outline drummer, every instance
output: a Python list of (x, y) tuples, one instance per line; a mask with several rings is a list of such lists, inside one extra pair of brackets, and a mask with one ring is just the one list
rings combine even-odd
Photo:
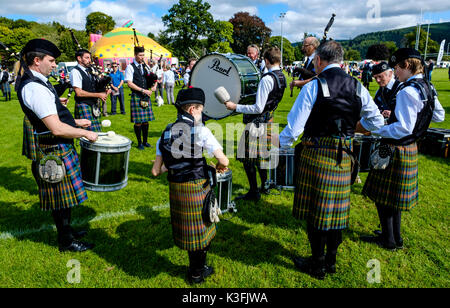
[[(312, 258), (295, 257), (293, 262), (299, 270), (319, 279), (324, 279), (326, 273), (335, 273), (337, 251), (342, 239), (342, 230), (348, 227), (350, 205), (351, 159), (344, 149), (350, 148), (357, 124), (360, 119), (360, 126), (372, 131), (382, 127), (384, 121), (369, 93), (358, 80), (346, 74), (340, 67), (344, 52), (342, 46), (333, 40), (319, 45), (314, 61), (315, 69), (321, 79), (315, 78), (303, 87), (288, 116), (288, 124), (280, 135), (280, 147), (290, 147), (303, 132), (302, 143), (296, 147), (296, 177), (293, 216), (307, 221), (307, 232), (312, 252)], [(327, 246), (327, 253), (325, 257), (325, 246)]]
[[(271, 134), (274, 112), (282, 98), (286, 87), (286, 79), (283, 73), (280, 69), (281, 53), (277, 47), (272, 47), (264, 52), (264, 60), (268, 73), (264, 74), (258, 86), (256, 97), (256, 103), (252, 105), (239, 105), (232, 102), (225, 102), (226, 108), (244, 114), (243, 121), (246, 127), (239, 143), (237, 159), (242, 161), (249, 182), (250, 188), (247, 194), (237, 197), (236, 199), (255, 201), (259, 201), (261, 197), (261, 192), (268, 193), (265, 187), (267, 179), (267, 170), (263, 168), (262, 163), (269, 159), (268, 155), (272, 145)], [(258, 169), (261, 181), (261, 188), (258, 189), (256, 173), (256, 169)], [(263, 128), (262, 134), (255, 135), (255, 131), (261, 131), (255, 128)]]
[[(78, 156), (73, 145), (73, 138), (79, 138), (84, 137), (91, 141), (95, 141), (98, 137), (95, 132), (78, 128), (91, 126), (91, 121), (84, 119), (75, 120), (68, 109), (63, 105), (57, 95), (56, 91), (46, 77), (56, 68), (56, 59), (61, 53), (57, 47), (49, 41), (42, 39), (33, 39), (27, 43), (21, 53), (23, 57), (20, 62), (26, 70), (18, 81), (17, 95), (23, 111), (30, 121), (37, 134), (36, 145), (40, 150), (37, 151), (37, 158), (32, 165), (32, 171), (39, 188), (41, 210), (51, 211), (58, 234), (59, 251), (81, 252), (94, 248), (93, 244), (81, 242), (77, 240), (85, 235), (85, 231), (77, 232), (73, 231), (70, 225), (71, 217), (71, 208), (84, 202), (87, 198), (82, 181)], [(39, 172), (38, 161), (44, 161), (44, 159), (60, 161), (66, 173), (54, 173), (49, 179), (43, 172)], [(47, 182), (52, 179), (52, 183)]]
[(252, 61), (258, 69), (259, 70), (261, 74), (265, 74), (268, 72), (268, 68), (266, 68), (265, 61), (260, 58), (260, 51), (259, 47), (255, 44), (252, 44), (247, 47), (247, 55)]
[[(213, 267), (206, 265), (206, 257), (210, 244), (216, 233), (215, 224), (205, 224), (202, 217), (202, 212), (204, 200), (210, 189), (209, 183), (205, 179), (207, 164), (202, 155), (204, 149), (208, 151), (209, 155), (213, 155), (217, 160), (216, 169), (220, 172), (225, 172), (229, 162), (223, 151), (221, 146), (207, 127), (202, 124), (202, 113), (205, 102), (205, 96), (203, 90), (197, 87), (179, 91), (175, 105), (178, 110), (178, 116), (176, 122), (168, 125), (157, 143), (157, 155), (152, 171), (153, 176), (158, 176), (168, 170), (168, 176), (170, 196), (170, 207), (173, 238), (176, 245), (180, 248), (188, 251), (189, 260), (188, 279), (190, 283), (200, 283), (207, 277), (213, 274)], [(180, 153), (175, 153), (180, 147), (177, 141), (185, 139), (189, 142), (187, 149)], [(174, 131), (183, 133), (175, 137), (170, 134)], [(190, 144), (190, 140), (195, 140), (194, 144)], [(183, 137), (186, 133), (192, 136)]]
[(374, 100), (382, 114), (386, 119), (390, 117), (392, 110), (395, 110), (396, 100), (396, 93), (400, 90), (402, 82), (396, 80), (392, 69), (390, 68), (388, 63), (383, 61), (376, 65), (374, 65), (372, 69), (373, 77), (380, 87), (375, 96)]

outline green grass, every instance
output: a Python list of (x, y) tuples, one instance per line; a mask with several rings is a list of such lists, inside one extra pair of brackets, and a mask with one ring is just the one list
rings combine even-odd
[[(58, 252), (56, 234), (51, 228), (52, 220), (49, 214), (40, 211), (36, 185), (30, 171), (30, 162), (21, 155), (23, 114), (16, 99), (11, 102), (0, 101), (0, 132), (1, 157), (0, 162), (0, 233), (25, 231), (10, 239), (0, 239), (0, 287), (190, 287), (184, 280), (188, 262), (187, 253), (173, 245), (168, 204), (168, 183), (166, 177), (152, 178), (150, 172), (156, 149), (137, 150), (134, 144), (130, 154), (128, 186), (120, 191), (108, 193), (88, 192), (89, 200), (74, 210), (75, 225), (89, 230), (87, 240), (96, 244), (95, 250), (80, 254)], [(337, 265), (338, 273), (320, 282), (297, 271), (290, 259), (294, 256), (311, 254), (304, 223), (292, 217), (293, 192), (284, 191), (279, 195), (265, 196), (259, 204), (238, 203), (238, 212), (227, 221), (220, 222), (208, 259), (217, 272), (200, 287), (288, 288), (292, 287), (449, 287), (449, 207), (450, 203), (449, 182), (450, 173), (449, 160), (428, 156), (420, 155), (419, 170), (420, 202), (417, 208), (403, 215), (402, 230), (406, 247), (403, 251), (389, 252), (359, 240), (360, 235), (370, 233), (377, 228), (378, 220), (374, 204), (369, 200), (361, 196), (362, 184), (352, 186), (350, 226), (344, 233), (344, 241), (339, 250)], [(154, 106), (156, 120), (150, 124), (150, 142), (154, 145), (167, 123), (175, 121), (176, 113), (174, 106), (165, 105), (159, 108)], [(450, 128), (450, 86), (446, 70), (435, 70), (433, 77), (447, 115), (446, 121), (432, 126)], [(129, 97), (126, 89), (127, 115), (110, 116), (113, 130), (135, 141), (133, 127), (129, 118)], [(233, 175), (234, 196), (247, 191), (248, 184), (241, 164), (231, 159)], [(381, 284), (369, 284), (366, 279), (369, 269), (365, 266), (370, 259), (379, 259), (381, 266)], [(81, 262), (81, 283), (69, 284), (65, 278), (69, 270), (66, 265), (72, 258)], [(284, 99), (276, 113), (276, 119), (283, 127), (295, 98), (289, 98), (290, 91), (286, 91)], [(218, 122), (224, 127), (229, 122), (238, 123), (242, 121), (242, 115), (227, 118)], [(372, 82), (371, 89), (373, 95), (377, 86)], [(73, 110), (73, 98), (69, 108)], [(107, 213), (123, 213), (113, 216)], [(364, 183), (366, 174), (361, 176)]]

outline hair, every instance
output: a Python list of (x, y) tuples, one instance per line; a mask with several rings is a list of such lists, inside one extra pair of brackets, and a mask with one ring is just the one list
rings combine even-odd
[(260, 53), (260, 51), (259, 47), (255, 44), (251, 44), (247, 47), (247, 51), (249, 48), (253, 48), (256, 49), (258, 54)]
[(197, 104), (194, 103), (190, 104), (186, 104), (181, 106), (181, 109), (185, 112), (187, 113), (191, 107), (199, 108), (199, 106), (203, 105), (201, 104)]
[(86, 53), (91, 54), (87, 49), (82, 49), (78, 50), (75, 54), (75, 58), (78, 59), (78, 57), (81, 57), (82, 58)]
[(145, 48), (140, 46), (136, 46), (135, 48), (134, 46), (134, 54), (136, 55), (140, 53), (145, 52)]
[(413, 75), (422, 74), (424, 74), (424, 67), (422, 63), (422, 60), (415, 58), (409, 58), (402, 61), (398, 64), (400, 68), (404, 69), (408, 69)]
[(311, 45), (316, 49), (320, 46), (320, 42), (317, 38), (313, 36), (310, 36), (305, 39), (305, 40), (307, 39), (311, 40)]
[(264, 59), (267, 59), (271, 65), (277, 64), (281, 62), (281, 53), (279, 48), (277, 47), (271, 47), (265, 51), (264, 54)]
[(318, 47), (316, 55), (320, 57), (320, 59), (329, 63), (341, 63), (343, 60), (344, 50), (340, 43), (332, 40), (326, 42), (322, 44)]
[(27, 66), (30, 66), (34, 64), (34, 60), (36, 57), (40, 59), (41, 60), (45, 59), (44, 58), (47, 54), (40, 52), (33, 52), (35, 51), (26, 53), (25, 57), (25, 61)]
[(190, 66), (191, 62), (196, 61), (198, 60), (195, 58), (190, 58), (188, 61), (187, 66)]

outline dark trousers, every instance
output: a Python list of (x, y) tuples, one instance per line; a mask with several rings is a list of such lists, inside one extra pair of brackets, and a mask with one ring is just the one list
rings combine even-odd
[(400, 246), (403, 242), (403, 238), (402, 240), (400, 232), (401, 226), (401, 211), (391, 208), (379, 205), (376, 204), (382, 230), (382, 238), (388, 246), (396, 246), (394, 245)]
[(117, 104), (117, 99), (119, 99), (120, 105), (120, 111), (123, 115), (125, 113), (124, 96), (124, 91), (122, 86), (120, 89), (119, 87), (119, 95), (115, 96), (114, 97), (111, 93), (111, 114), (116, 114)]
[(163, 91), (164, 93), (163, 87), (163, 83), (161, 82), (162, 83), (157, 83), (157, 87), (155, 93), (155, 101), (156, 99), (156, 98), (158, 95), (161, 96), (162, 100), (163, 98)]
[(265, 187), (264, 186), (267, 180), (267, 171), (266, 169), (262, 169), (259, 163), (249, 162), (243, 162), (244, 169), (246, 173), (249, 183), (251, 192), (257, 192), (258, 190), (257, 178), (256, 174), (256, 170), (258, 170), (260, 176), (261, 182), (261, 187)]
[(206, 260), (207, 252), (208, 251), (210, 246), (209, 246), (202, 250), (192, 251), (188, 251), (189, 261), (189, 269), (190, 273), (194, 276), (200, 276), (202, 272), (202, 271), (206, 264)]
[[(342, 242), (342, 230), (333, 230), (325, 231), (319, 230), (314, 227), (308, 223), (307, 228), (308, 239), (309, 239), (312, 252), (312, 258), (314, 262), (321, 263), (325, 262), (328, 265), (333, 265), (336, 263), (337, 251), (339, 246)], [(326, 255), (325, 254), (325, 247), (327, 248)]]

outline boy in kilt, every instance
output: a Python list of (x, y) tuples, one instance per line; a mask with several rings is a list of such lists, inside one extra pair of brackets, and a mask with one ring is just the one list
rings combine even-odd
[[(337, 251), (342, 239), (342, 230), (348, 227), (350, 205), (351, 177), (351, 159), (347, 151), (351, 150), (353, 138), (358, 121), (367, 129), (372, 131), (383, 126), (383, 118), (367, 90), (354, 78), (346, 74), (340, 67), (344, 52), (342, 46), (334, 41), (327, 41), (318, 47), (314, 62), (315, 70), (319, 75), (303, 87), (293, 107), (288, 115), (288, 124), (280, 135), (280, 147), (290, 147), (303, 132), (302, 142), (297, 146), (295, 155), (296, 169), (295, 192), (293, 210), (293, 217), (307, 221), (307, 232), (312, 252), (312, 258), (295, 257), (293, 262), (299, 270), (319, 279), (323, 279), (326, 273), (335, 273)], [(325, 256), (325, 245), (328, 251)]]
[[(243, 164), (250, 186), (249, 192), (235, 199), (259, 201), (261, 197), (261, 192), (266, 193), (265, 184), (267, 180), (267, 168), (264, 163), (268, 163), (270, 152), (272, 148), (272, 127), (274, 112), (282, 98), (287, 85), (285, 76), (280, 69), (281, 53), (277, 47), (272, 47), (264, 52), (265, 67), (269, 71), (263, 75), (259, 84), (256, 96), (256, 102), (252, 105), (240, 105), (230, 102), (225, 102), (226, 108), (240, 113), (244, 113), (243, 120), (246, 127), (242, 135), (238, 146), (237, 157)], [(257, 168), (259, 173), (261, 181), (261, 188), (258, 189), (256, 173)]]
[(76, 52), (76, 57), (78, 64), (70, 73), (70, 81), (75, 92), (75, 111), (74, 113), (75, 119), (84, 119), (88, 120), (92, 123), (87, 129), (96, 132), (101, 132), (100, 111), (98, 104), (98, 98), (104, 102), (105, 102), (110, 91), (106, 92), (96, 93), (96, 87), (95, 82), (92, 76), (91, 65), (91, 55), (89, 51), (84, 49), (81, 49)]
[[(89, 120), (81, 119), (75, 120), (68, 109), (62, 104), (54, 88), (46, 77), (56, 66), (56, 59), (60, 54), (59, 49), (52, 43), (43, 39), (34, 39), (27, 43), (21, 53), (21, 64), (24, 69), (24, 74), (17, 79), (17, 95), (23, 111), (28, 119), (36, 134), (36, 157), (32, 164), (32, 171), (38, 185), (41, 209), (45, 211), (51, 211), (58, 233), (59, 251), (66, 251), (81, 252), (93, 248), (93, 244), (85, 243), (77, 240), (85, 235), (85, 231), (76, 232), (70, 227), (71, 213), (71, 208), (85, 201), (87, 196), (83, 186), (78, 156), (73, 145), (73, 138), (84, 137), (91, 141), (97, 140), (97, 134), (77, 127), (87, 127), (91, 124)], [(46, 177), (47, 169), (43, 173), (40, 166), (49, 158), (56, 161), (61, 161), (61, 167), (65, 172), (61, 173), (56, 181), (56, 174), (50, 171), (52, 177)]]
[(381, 143), (389, 146), (393, 154), (389, 165), (384, 169), (371, 169), (363, 189), (363, 194), (375, 202), (378, 212), (382, 229), (380, 235), (374, 236), (365, 236), (361, 238), (363, 241), (375, 243), (388, 250), (400, 249), (404, 246), (400, 231), (401, 225), (401, 211), (409, 211), (418, 204), (418, 153), (416, 141), (425, 135), (431, 122), (442, 122), (445, 118), (445, 112), (438, 99), (434, 88), (424, 76), (424, 63), (419, 52), (409, 48), (402, 48), (395, 52), (390, 61), (389, 66), (395, 69), (395, 74), (400, 82), (403, 82), (396, 96), (396, 105), (388, 120), (388, 125), (371, 133), (382, 137)]
[[(134, 129), (138, 144), (138, 149), (143, 150), (147, 147), (152, 147), (148, 142), (149, 121), (153, 121), (155, 120), (150, 99), (152, 91), (156, 91), (156, 82), (149, 91), (150, 84), (148, 86), (146, 76), (150, 74), (144, 62), (145, 52), (144, 47), (137, 46), (134, 48), (135, 60), (129, 65), (128, 65), (125, 71), (125, 80), (132, 91), (130, 104), (131, 112), (131, 122), (134, 123)], [(143, 140), (140, 138), (142, 134)]]
[(205, 278), (213, 273), (213, 267), (206, 265), (206, 257), (210, 244), (216, 233), (215, 223), (204, 222), (202, 215), (205, 199), (211, 188), (207, 174), (207, 163), (202, 154), (206, 150), (217, 159), (216, 169), (220, 172), (224, 172), (229, 163), (228, 159), (224, 154), (221, 146), (210, 131), (202, 122), (202, 114), (205, 98), (204, 91), (196, 87), (179, 91), (175, 105), (178, 110), (177, 122), (168, 125), (157, 143), (157, 155), (152, 171), (153, 176), (158, 176), (164, 172), (168, 171), (168, 176), (170, 196), (170, 208), (173, 238), (176, 245), (180, 248), (188, 251), (189, 260), (188, 279), (190, 283), (201, 283)]

